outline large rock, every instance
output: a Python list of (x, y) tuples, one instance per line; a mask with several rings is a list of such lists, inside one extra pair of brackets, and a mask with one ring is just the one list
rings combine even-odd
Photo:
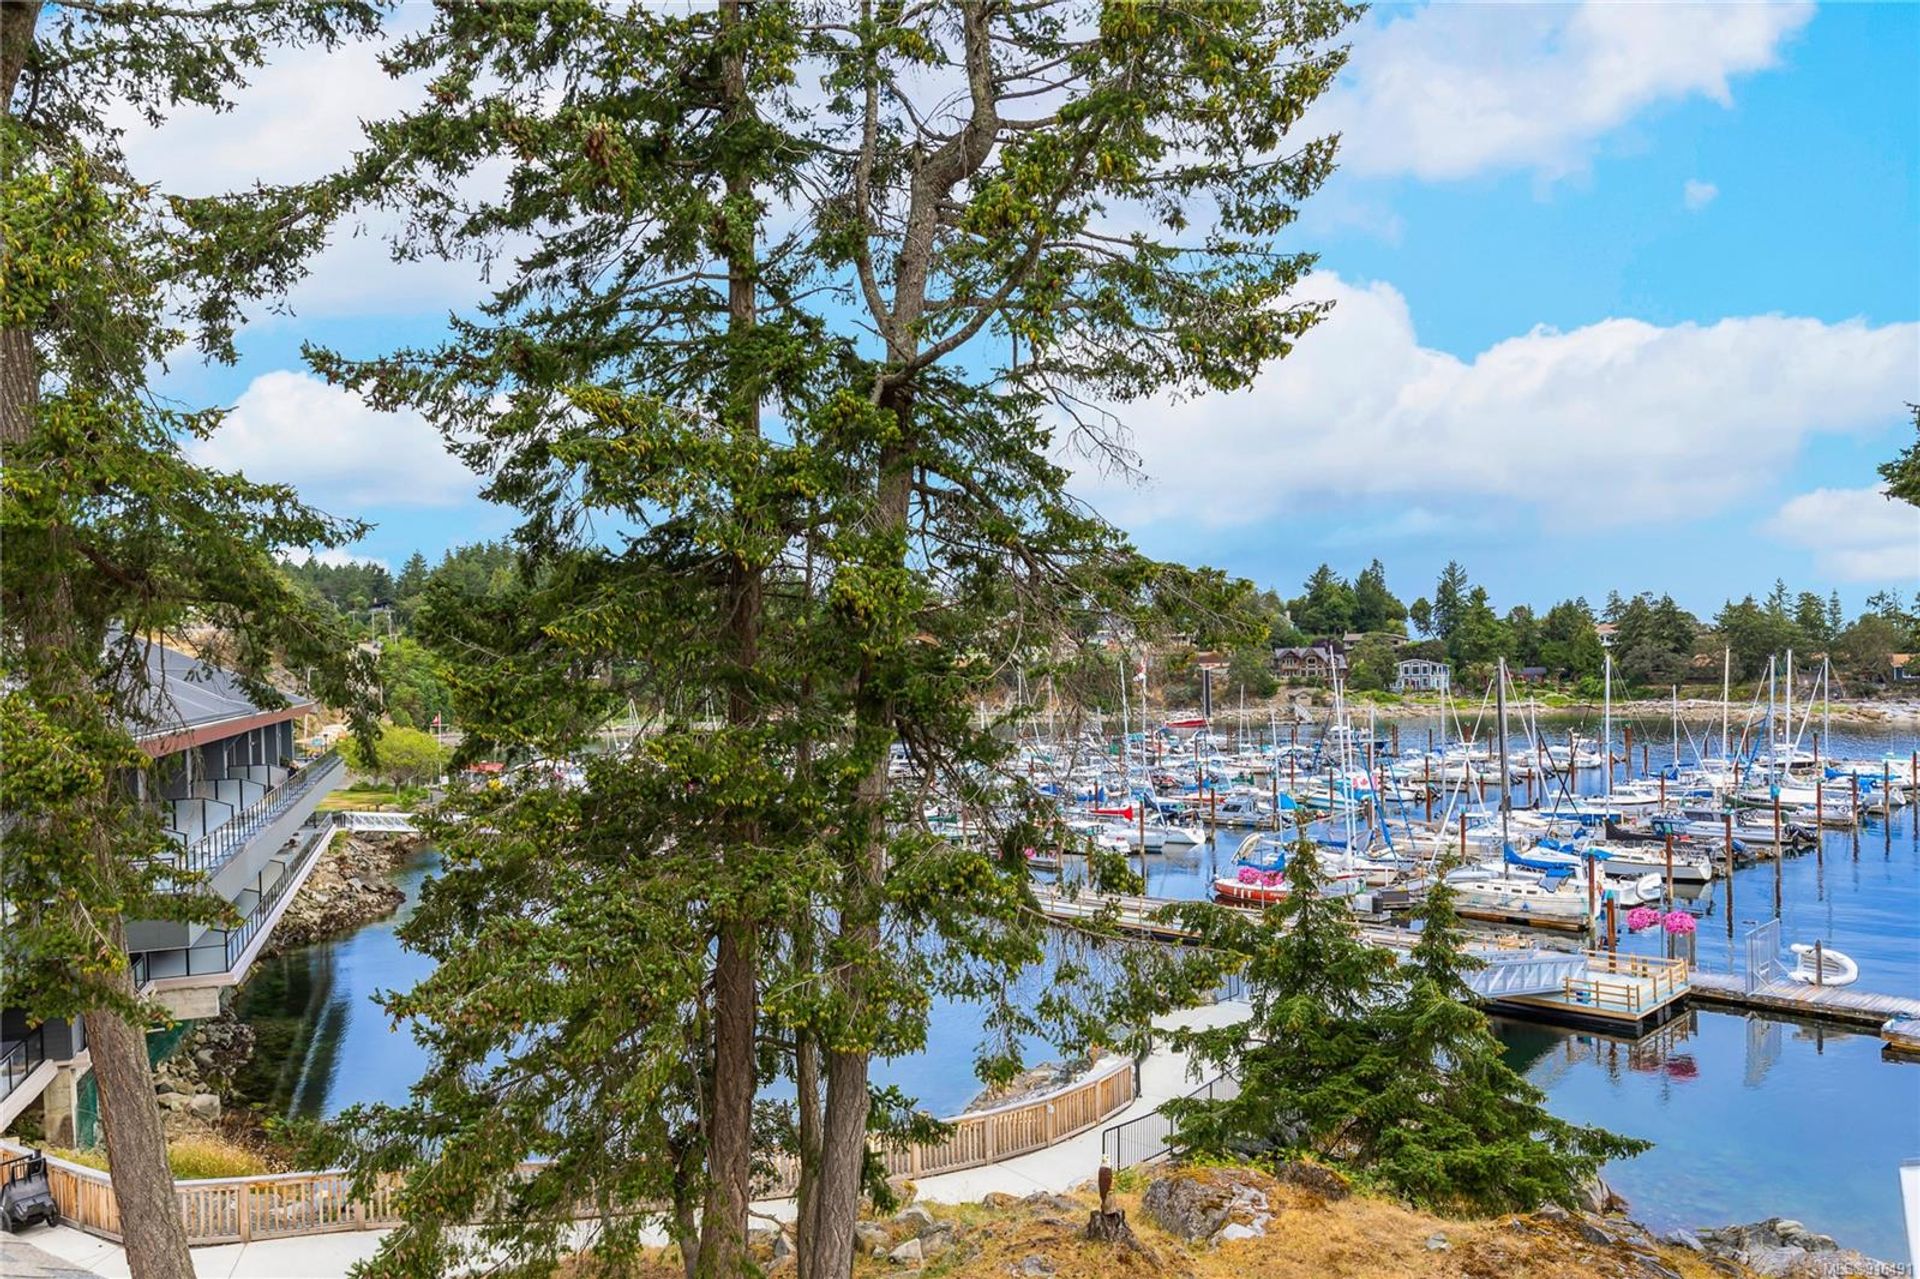
[(1261, 1236), (1272, 1215), (1265, 1192), (1226, 1169), (1178, 1169), (1154, 1179), (1143, 1196), (1140, 1209), (1162, 1229), (1191, 1243)]
[(907, 1226), (917, 1236), (926, 1233), (937, 1225), (935, 1218), (925, 1206), (920, 1204), (912, 1204), (896, 1213), (893, 1220), (897, 1223)]
[(919, 1266), (924, 1258), (921, 1242), (917, 1237), (905, 1241), (890, 1251), (887, 1259), (898, 1265)]
[(1630, 1206), (1627, 1200), (1616, 1192), (1605, 1180), (1596, 1174), (1580, 1187), (1577, 1198), (1578, 1206), (1586, 1212), (1602, 1215), (1627, 1212)]
[(198, 1118), (210, 1122), (218, 1119), (221, 1112), (221, 1103), (218, 1097), (209, 1093), (193, 1095), (188, 1104), (189, 1111)]
[(1295, 1187), (1309, 1191), (1330, 1202), (1338, 1202), (1350, 1196), (1351, 1188), (1347, 1179), (1339, 1173), (1315, 1163), (1296, 1160), (1280, 1164), (1274, 1171), (1276, 1179)]
[(893, 1242), (891, 1234), (884, 1226), (876, 1222), (863, 1220), (855, 1223), (854, 1232), (859, 1246), (875, 1257), (884, 1256), (892, 1246)]
[(1844, 1249), (1830, 1237), (1811, 1232), (1801, 1223), (1791, 1219), (1771, 1218), (1763, 1221), (1698, 1232), (1698, 1241), (1707, 1257), (1736, 1262), (1762, 1275), (1789, 1277), (1865, 1273), (1891, 1273), (1893, 1268), (1852, 1250)]

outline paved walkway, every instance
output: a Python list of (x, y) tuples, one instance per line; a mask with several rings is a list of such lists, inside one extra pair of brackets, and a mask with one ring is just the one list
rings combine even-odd
[[(96, 1272), (79, 1268), (37, 1247), (27, 1239), (0, 1233), (0, 1274), (10, 1279), (95, 1279)], [(51, 1233), (39, 1230), (38, 1234)]]
[[(193, 1248), (191, 1252), (198, 1279), (342, 1279), (354, 1263), (372, 1257), (385, 1231), (329, 1233), (289, 1239)], [(128, 1279), (130, 1272), (123, 1249), (116, 1244), (65, 1226), (51, 1229), (35, 1228), (16, 1238), (0, 1236), (0, 1275), (55, 1279)]]
[[(917, 1184), (920, 1198), (940, 1203), (974, 1202), (993, 1190), (1023, 1195), (1037, 1191), (1057, 1193), (1098, 1174), (1101, 1155), (1101, 1132), (1108, 1126), (1154, 1112), (1163, 1101), (1190, 1092), (1206, 1080), (1189, 1072), (1188, 1058), (1161, 1047), (1141, 1064), (1140, 1094), (1129, 1106), (1083, 1133), (1043, 1150), (990, 1165), (922, 1179)], [(192, 1249), (198, 1279), (341, 1279), (354, 1263), (373, 1257), (386, 1231), (336, 1233)], [(35, 1228), (18, 1238), (0, 1235), (0, 1277), (24, 1279), (128, 1279), (130, 1271), (120, 1246), (68, 1227)], [(1241, 1001), (1181, 1012), (1159, 1022), (1162, 1027), (1226, 1025), (1246, 1017), (1250, 1008)], [(792, 1216), (792, 1200), (755, 1204), (756, 1210), (783, 1220)]]
[[(972, 1202), (995, 1190), (1023, 1196), (1035, 1192), (1058, 1193), (1097, 1176), (1101, 1159), (1101, 1133), (1107, 1127), (1155, 1112), (1164, 1101), (1187, 1094), (1205, 1082), (1210, 1075), (1190, 1073), (1188, 1057), (1160, 1046), (1140, 1066), (1140, 1093), (1130, 1105), (1083, 1133), (1042, 1150), (992, 1164), (922, 1179), (916, 1182), (920, 1199), (944, 1203)], [(1244, 1002), (1229, 1002), (1175, 1014), (1155, 1024), (1165, 1028), (1227, 1025), (1250, 1016), (1250, 1006)]]

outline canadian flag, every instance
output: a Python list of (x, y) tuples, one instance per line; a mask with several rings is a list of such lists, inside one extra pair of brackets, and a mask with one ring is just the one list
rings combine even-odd
[(442, 719), (440, 714), (436, 714), (433, 718), (432, 725), (435, 729), (441, 727)]

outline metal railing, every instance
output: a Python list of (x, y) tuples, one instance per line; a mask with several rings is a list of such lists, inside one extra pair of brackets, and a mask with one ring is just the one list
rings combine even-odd
[(0, 1101), (6, 1100), (46, 1059), (44, 1027), (36, 1026), (21, 1039), (10, 1046), (0, 1060)]
[[(1176, 1129), (1173, 1119), (1159, 1108), (1149, 1113), (1106, 1128), (1101, 1133), (1103, 1163), (1117, 1170), (1163, 1157), (1171, 1152)], [(1232, 1100), (1241, 1094), (1238, 1078), (1230, 1074), (1221, 1074), (1185, 1096), (1189, 1099), (1216, 1101)]]
[[(314, 857), (335, 823), (330, 819), (311, 821), (302, 828), (302, 843), (273, 885), (258, 896), (240, 926), (226, 930), (210, 929), (192, 946), (167, 947), (135, 952), (131, 957), (138, 983), (150, 978), (189, 976), (214, 976), (230, 972), (269, 918), (278, 902), (299, 878), (301, 869)], [(161, 961), (170, 956), (184, 956), (184, 970)]]
[(299, 765), (281, 782), (220, 826), (182, 849), (170, 859), (180, 869), (197, 872), (210, 872), (218, 869), (261, 830), (268, 826), (313, 789), (332, 769), (339, 758), (337, 752), (329, 751)]

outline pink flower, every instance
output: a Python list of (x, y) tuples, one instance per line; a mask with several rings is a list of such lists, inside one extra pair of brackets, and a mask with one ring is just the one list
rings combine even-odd
[(1697, 931), (1697, 923), (1693, 916), (1684, 910), (1676, 910), (1667, 914), (1664, 919), (1664, 927), (1667, 932), (1673, 934), (1691, 934)]
[(1650, 927), (1659, 922), (1661, 916), (1657, 909), (1646, 906), (1632, 908), (1626, 915), (1626, 923), (1629, 930), (1637, 932)]

